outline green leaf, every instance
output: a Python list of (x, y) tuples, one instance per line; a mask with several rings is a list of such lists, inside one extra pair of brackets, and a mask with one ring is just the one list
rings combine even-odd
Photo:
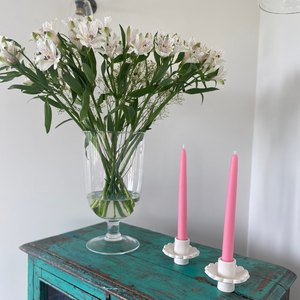
[(109, 112), (109, 114), (112, 114), (116, 112), (122, 108), (122, 105), (119, 105), (114, 108), (114, 109)]
[(83, 63), (83, 69), (86, 76), (88, 80), (91, 84), (95, 84), (95, 75), (90, 67), (85, 63)]
[(162, 87), (168, 85), (174, 81), (172, 78), (166, 78), (160, 82), (159, 86)]
[(152, 79), (152, 83), (156, 83), (160, 81), (163, 78), (167, 71), (169, 67), (169, 58), (165, 58), (163, 64), (158, 68), (156, 73), (155, 74)]
[(213, 72), (210, 73), (206, 75), (206, 78), (211, 78), (217, 76), (219, 71), (219, 68)]
[(159, 89), (160, 92), (166, 91), (172, 88), (173, 86), (174, 88), (174, 83), (171, 84), (167, 85), (166, 85)]
[(38, 94), (43, 92), (43, 89), (38, 86), (34, 84), (32, 85), (13, 85), (8, 88), (9, 89), (20, 89), (23, 93), (32, 94)]
[(36, 73), (38, 77), (40, 84), (46, 88), (48, 88), (48, 82), (44, 73), (37, 68), (36, 69)]
[(118, 90), (119, 94), (123, 94), (123, 90), (124, 92), (126, 89), (127, 79), (127, 75), (131, 65), (130, 63), (125, 63), (127, 62), (123, 63), (120, 69), (120, 70), (119, 74), (117, 78)]
[(72, 120), (72, 118), (65, 120), (57, 125), (55, 128), (55, 129), (62, 125), (63, 124), (67, 122)]
[(68, 73), (64, 73), (63, 76), (63, 77), (66, 82), (74, 92), (78, 94), (78, 95), (82, 95), (82, 87), (80, 83), (72, 76)]
[(46, 96), (38, 96), (34, 98), (38, 98), (44, 102), (48, 102), (49, 104), (50, 105), (59, 109), (65, 109), (65, 107), (63, 106), (61, 106), (61, 104), (55, 101), (50, 98), (49, 98)]
[(145, 56), (147, 55), (139, 55), (137, 61), (137, 63), (141, 62), (147, 59), (149, 55)]
[(117, 56), (114, 60), (115, 63), (119, 63), (123, 61), (124, 60), (124, 56), (125, 55), (121, 54)]
[(20, 77), (22, 74), (18, 71), (8, 71), (10, 72), (6, 72), (0, 73), (0, 78), (3, 77), (7, 76), (11, 76)]
[(90, 96), (88, 91), (86, 89), (83, 94), (82, 101), (82, 107), (80, 113), (80, 121), (82, 122), (86, 117), (88, 113), (89, 108), (89, 104)]
[(72, 69), (74, 77), (75, 77), (75, 81), (76, 79), (80, 85), (81, 84), (83, 86), (87, 85), (89, 82), (87, 78), (86, 74), (77, 67), (75, 66), (70, 65), (68, 66)]
[(54, 82), (54, 83), (58, 85), (59, 83), (57, 70), (54, 70), (54, 68), (52, 65), (48, 70), (49, 73), (51, 77)]
[(185, 53), (184, 52), (180, 52), (177, 57), (176, 62), (175, 60), (175, 64), (181, 62), (183, 59), (185, 55)]
[(179, 75), (183, 75), (186, 74), (191, 67), (191, 64), (189, 63), (184, 64), (182, 67), (179, 68), (178, 73)]
[(132, 116), (132, 120), (131, 125), (134, 131), (135, 129), (136, 125), (137, 127), (136, 121), (138, 121), (137, 118), (137, 114), (139, 107), (138, 109), (138, 105), (139, 103), (137, 97), (132, 104), (132, 107), (134, 111), (134, 115)]
[(126, 119), (129, 124), (133, 124), (136, 114), (136, 113), (135, 109), (131, 106), (129, 106), (123, 105), (122, 108)]
[(136, 98), (141, 97), (147, 94), (153, 93), (157, 88), (156, 86), (152, 85), (149, 86), (135, 91), (134, 91), (129, 94), (130, 97)]
[(126, 37), (123, 27), (120, 25), (119, 25), (121, 33), (123, 48), (124, 50), (126, 46)]
[(97, 62), (95, 56), (95, 52), (94, 54), (93, 48), (90, 48), (89, 54), (89, 58), (90, 66), (93, 72), (93, 75), (94, 73), (96, 78), (97, 75)]
[(156, 51), (154, 51), (154, 57), (157, 65), (160, 66), (161, 65), (160, 61), (161, 57), (158, 55)]
[(29, 79), (35, 83), (37, 83), (39, 80), (37, 74), (35, 73), (29, 68), (25, 66), (24, 61), (22, 61), (21, 65), (20, 63), (20, 68), (24, 75), (29, 78)]
[(107, 131), (114, 131), (114, 128), (112, 119), (111, 114), (108, 114), (107, 117)]
[(130, 121), (131, 119), (130, 123), (132, 123), (134, 120), (134, 118), (136, 114), (136, 112), (132, 106), (128, 106), (130, 107), (126, 107), (128, 112), (129, 117), (130, 115)]
[(49, 133), (51, 127), (52, 117), (52, 111), (51, 107), (48, 102), (47, 100), (44, 105), (45, 122), (45, 125), (46, 133)]
[(211, 87), (209, 88), (192, 88), (188, 90), (185, 91), (185, 93), (190, 94), (200, 94), (213, 91), (218, 90), (218, 88)]
[(117, 130), (120, 131), (124, 130), (123, 129), (123, 127), (125, 120), (125, 115), (124, 113), (120, 119), (119, 118), (118, 126)]
[(96, 106), (97, 108), (100, 107), (103, 102), (106, 98), (106, 94), (100, 94), (100, 95), (97, 101)]
[(17, 77), (21, 77), (19, 76), (23, 75), (18, 72), (6, 72), (8, 73), (4, 73), (0, 74), (0, 78), (1, 82), (0, 80), (1, 84), (3, 82), (7, 82), (12, 80)]

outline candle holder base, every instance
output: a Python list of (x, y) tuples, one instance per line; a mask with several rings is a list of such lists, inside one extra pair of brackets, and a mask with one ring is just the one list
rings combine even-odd
[(249, 272), (242, 267), (236, 265), (236, 261), (234, 258), (233, 262), (226, 262), (219, 258), (217, 263), (211, 263), (205, 267), (205, 273), (211, 278), (219, 282), (217, 286), (220, 291), (229, 293), (235, 291), (235, 284), (242, 283), (246, 281), (250, 278)]
[(189, 263), (189, 259), (195, 258), (195, 257), (199, 256), (200, 252), (197, 248), (191, 246), (190, 243), (190, 239), (184, 240), (178, 240), (175, 236), (175, 240), (174, 243), (169, 243), (163, 247), (163, 250), (164, 254), (172, 258), (174, 258), (174, 263), (178, 264), (179, 265), (186, 265)]

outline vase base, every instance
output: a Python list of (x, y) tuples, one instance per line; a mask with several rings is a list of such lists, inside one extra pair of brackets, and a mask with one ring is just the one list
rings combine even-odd
[(94, 238), (87, 242), (86, 246), (88, 250), (92, 252), (104, 255), (120, 255), (124, 254), (129, 253), (138, 249), (140, 245), (139, 241), (129, 236), (126, 236), (122, 235), (119, 239), (114, 241), (108, 240), (106, 236), (104, 235), (105, 236), (101, 236)]

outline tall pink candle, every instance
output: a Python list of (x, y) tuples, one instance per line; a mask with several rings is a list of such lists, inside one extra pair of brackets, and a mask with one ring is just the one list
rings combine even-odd
[(235, 219), (236, 203), (237, 182), (238, 166), (238, 158), (235, 151), (231, 159), (230, 171), (229, 176), (227, 196), (226, 205), (225, 215), (224, 228), (223, 239), (222, 256), (222, 260), (226, 262), (233, 262), (234, 236)]
[(178, 232), (177, 239), (182, 240), (187, 240), (187, 186), (187, 181), (186, 160), (186, 152), (183, 145), (183, 149), (181, 151), (180, 160), (180, 164), (179, 185), (179, 191), (178, 212)]

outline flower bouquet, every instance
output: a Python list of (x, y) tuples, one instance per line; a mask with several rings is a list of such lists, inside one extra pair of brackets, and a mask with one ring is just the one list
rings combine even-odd
[[(11, 85), (8, 89), (18, 89), (44, 102), (45, 125), (46, 133), (50, 131), (52, 120), (52, 107), (67, 114), (68, 118), (56, 127), (73, 120), (85, 134), (85, 148), (92, 147), (100, 157), (105, 173), (105, 183), (100, 192), (89, 195), (91, 208), (99, 217), (111, 219), (120, 218), (130, 215), (139, 196), (130, 191), (124, 182), (124, 177), (133, 163), (131, 158), (135, 155), (143, 136), (135, 133), (143, 133), (150, 129), (153, 123), (167, 115), (167, 106), (174, 103), (181, 103), (184, 94), (199, 94), (202, 100), (205, 93), (218, 90), (217, 84), (223, 85), (225, 79), (223, 52), (212, 49), (192, 38), (188, 42), (182, 39), (178, 33), (168, 34), (157, 32), (154, 36), (150, 33), (142, 33), (130, 26), (125, 30), (120, 24), (120, 36), (111, 30), (111, 17), (105, 18), (103, 23), (92, 16), (79, 20), (70, 19), (65, 23), (68, 29), (68, 35), (56, 32), (56, 20), (44, 23), (41, 29), (33, 32), (30, 38), (36, 42), (37, 49), (33, 59), (28, 58), (23, 47), (14, 40), (0, 36), (0, 82), (7, 82), (21, 76), (25, 78), (24, 83)], [(120, 132), (126, 132), (125, 136), (120, 140)], [(113, 209), (109, 210), (109, 205), (113, 205)]]

